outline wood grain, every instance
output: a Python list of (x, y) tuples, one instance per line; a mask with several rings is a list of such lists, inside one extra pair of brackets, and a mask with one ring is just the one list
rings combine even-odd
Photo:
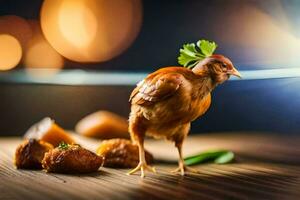
[[(237, 134), (213, 134), (197, 136), (189, 136), (183, 148), (187, 156), (208, 149), (232, 149), (236, 154), (238, 159), (235, 163), (223, 165), (209, 164), (202, 164), (194, 167), (200, 170), (200, 174), (189, 174), (183, 177), (169, 173), (171, 169), (175, 168), (177, 156), (174, 146), (164, 141), (147, 140), (146, 146), (160, 162), (155, 165), (159, 173), (155, 174), (148, 173), (145, 179), (141, 179), (138, 175), (126, 176), (127, 170), (103, 168), (97, 173), (82, 175), (70, 175), (46, 173), (42, 171), (24, 170), (16, 170), (13, 165), (13, 157), (16, 146), (21, 142), (21, 138), (0, 138), (0, 199), (47, 199), (164, 199), (300, 199), (300, 150), (299, 145), (300, 137), (283, 137), (271, 135), (241, 133)], [(76, 137), (78, 142), (92, 150), (96, 148), (100, 141)]]

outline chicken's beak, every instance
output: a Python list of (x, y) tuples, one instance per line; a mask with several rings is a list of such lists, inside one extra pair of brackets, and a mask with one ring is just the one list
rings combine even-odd
[(232, 70), (229, 71), (228, 74), (231, 75), (235, 76), (241, 79), (242, 77), (238, 70), (237, 69), (233, 67)]

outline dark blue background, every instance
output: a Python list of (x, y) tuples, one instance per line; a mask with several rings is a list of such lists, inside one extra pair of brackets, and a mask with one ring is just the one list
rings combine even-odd
[[(153, 71), (162, 66), (178, 64), (176, 60), (179, 49), (183, 43), (196, 41), (200, 38), (208, 38), (216, 41), (219, 45), (218, 51), (232, 58), (233, 62), (238, 64), (238, 69), (263, 69), (262, 65), (258, 64), (264, 60), (257, 61), (258, 65), (250, 66), (245, 62), (255, 50), (251, 49), (243, 49), (223, 43), (218, 40), (218, 35), (223, 33), (214, 31), (229, 12), (233, 12), (244, 4), (251, 4), (272, 17), (274, 21), (279, 23), (276, 12), (269, 6), (276, 0), (149, 0), (143, 0), (144, 15), (142, 29), (134, 44), (123, 54), (108, 62), (91, 64), (77, 63), (67, 60), (65, 68), (70, 69), (74, 68), (115, 71), (123, 70), (132, 71)], [(205, 132), (247, 131), (260, 131), (287, 134), (299, 134), (300, 126), (299, 110), (300, 84), (300, 78), (255, 80), (230, 81), (219, 87), (213, 92), (212, 105), (207, 114), (192, 124), (192, 132), (196, 133)], [(11, 83), (11, 84), (0, 84), (0, 135), (22, 135), (29, 126), (46, 116), (54, 118), (59, 124), (68, 129), (73, 129), (76, 122), (86, 115), (100, 109), (107, 109), (127, 117), (129, 112), (128, 98), (133, 87), (125, 86), (63, 86), (30, 84), (24, 85)], [(41, 4), (43, 0), (0, 0), (0, 15), (14, 14), (28, 19), (33, 18), (38, 19)], [(282, 7), (284, 12), (288, 17), (292, 26), (291, 32), (297, 37), (300, 35), (296, 27), (299, 27), (299, 16), (300, 1), (294, 0), (277, 0)], [(275, 65), (279, 69), (281, 65)]]
[[(293, 134), (299, 134), (300, 126), (300, 94), (299, 92), (300, 78), (290, 78), (288, 79), (279, 79), (239, 81), (230, 81), (216, 88), (212, 96), (212, 103), (211, 107), (205, 115), (192, 124), (192, 133), (213, 132), (242, 131), (261, 131), (270, 133)], [(0, 123), (1, 121), (0, 132), (3, 135), (22, 135), (30, 125), (46, 116), (49, 116), (56, 120), (58, 124), (68, 129), (73, 129), (77, 121), (86, 115), (100, 109), (106, 109), (128, 117), (129, 109), (128, 97), (133, 87), (127, 86), (70, 86), (30, 85), (2, 84), (0, 87), (0, 96), (1, 100), (0, 109)]]

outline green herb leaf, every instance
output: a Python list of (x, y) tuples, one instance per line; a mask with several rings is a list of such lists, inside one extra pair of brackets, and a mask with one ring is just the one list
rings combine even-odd
[(63, 141), (59, 143), (58, 148), (62, 150), (67, 150), (69, 147), (69, 145)]
[(223, 164), (231, 162), (234, 158), (234, 153), (230, 151), (224, 150), (212, 150), (204, 152), (203, 152), (199, 154), (185, 158), (184, 160), (186, 165), (193, 165), (202, 163), (210, 161), (212, 161), (215, 163), (219, 164)]
[(227, 151), (225, 152), (220, 156), (214, 160), (215, 163), (220, 164), (225, 164), (231, 162), (234, 158), (234, 153), (230, 151)]
[(180, 54), (178, 58), (178, 63), (188, 68), (192, 68), (202, 60), (206, 57), (207, 57), (211, 56), (216, 49), (217, 48), (217, 44), (215, 42), (211, 42), (206, 40), (199, 40), (196, 44), (196, 46), (194, 43), (190, 43), (184, 44), (182, 48), (180, 50)]
[(202, 54), (206, 55), (204, 56), (206, 57), (211, 56), (216, 49), (217, 48), (217, 44), (215, 42), (211, 42), (206, 40), (200, 40), (197, 42), (197, 46), (201, 49)]

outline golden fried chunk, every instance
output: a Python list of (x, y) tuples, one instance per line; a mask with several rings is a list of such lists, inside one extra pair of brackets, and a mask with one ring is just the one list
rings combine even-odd
[(46, 142), (34, 139), (28, 139), (30, 140), (26, 140), (16, 148), (15, 157), (14, 163), (17, 168), (30, 169), (40, 169), (43, 167), (42, 166), (41, 162), (43, 158), (45, 153), (54, 148), (53, 147), (52, 145)]
[[(139, 160), (139, 157), (138, 146), (134, 144), (129, 140), (125, 139), (118, 139), (120, 138), (116, 139), (104, 140), (98, 148), (97, 150), (97, 154), (102, 156), (105, 158), (104, 165), (105, 167), (120, 168), (129, 168), (134, 167), (138, 164)], [(153, 155), (146, 151), (145, 154), (146, 159), (147, 163), (152, 163), (153, 161)]]
[(102, 157), (97, 155), (89, 150), (85, 149), (78, 145), (69, 145), (65, 143), (61, 143), (58, 147), (46, 153), (42, 161), (42, 165), (44, 169), (48, 172), (65, 173), (69, 174), (72, 173), (89, 173), (98, 171), (99, 167), (102, 165), (103, 161)]
[(24, 137), (28, 139), (33, 138), (42, 140), (52, 144), (54, 147), (58, 146), (60, 142), (64, 142), (70, 144), (76, 143), (75, 142), (71, 135), (58, 125), (51, 118), (47, 117), (30, 127), (28, 131), (25, 133)]

